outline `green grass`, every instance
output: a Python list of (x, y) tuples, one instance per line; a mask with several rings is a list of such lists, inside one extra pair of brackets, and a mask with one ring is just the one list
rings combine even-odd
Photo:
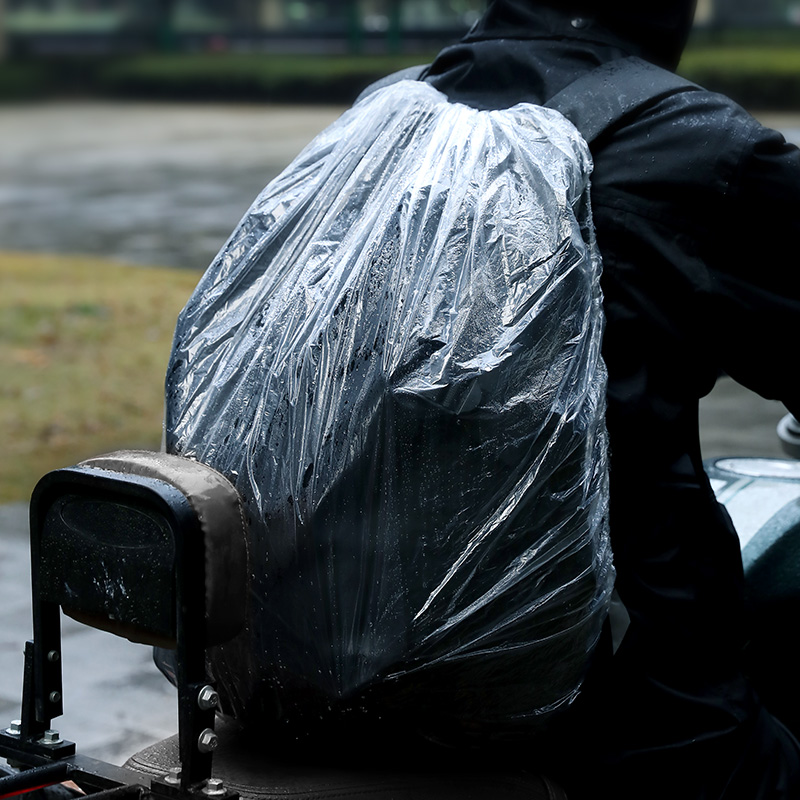
[(66, 96), (134, 97), (174, 99), (350, 103), (366, 85), (391, 72), (431, 60), (435, 54), (350, 56), (294, 55), (259, 53), (205, 53), (154, 53), (131, 56), (101, 57), (58, 57), (0, 63), (0, 99), (23, 99), (27, 97)]
[(0, 63), (0, 99), (11, 100), (20, 100), (35, 99), (46, 95), (52, 91), (53, 80), (47, 64), (41, 63)]
[(373, 72), (382, 73), (429, 60), (432, 56), (349, 56), (279, 55), (252, 53), (189, 53), (185, 54), (155, 54), (132, 57), (118, 62), (116, 67), (110, 67), (107, 74), (112, 75), (116, 72), (135, 73), (142, 75), (165, 77), (210, 76), (237, 77), (250, 76), (267, 85), (279, 83), (289, 78), (299, 78), (316, 81), (321, 79)]
[(125, 447), (159, 448), (163, 403), (163, 380), (176, 316), (199, 279), (195, 272), (126, 266), (96, 259), (0, 253), (0, 417), (0, 502), (26, 500), (39, 477), (50, 469), (65, 466), (91, 455)]
[[(283, 102), (351, 102), (362, 88), (381, 76), (410, 65), (428, 62), (436, 56), (432, 52), (400, 56), (321, 56), (242, 53), (147, 55), (118, 60), (103, 67), (97, 73), (97, 85), (106, 94), (118, 96), (211, 99), (247, 99)], [(733, 40), (695, 42), (687, 49), (679, 71), (688, 78), (712, 90), (727, 94), (750, 109), (800, 110), (800, 41), (745, 42)]]
[[(258, 53), (159, 53), (99, 58), (81, 57), (0, 64), (0, 98), (68, 94), (176, 99), (249, 100), (273, 102), (309, 102), (350, 103), (364, 86), (384, 75), (407, 66), (430, 61), (436, 54), (432, 52), (397, 55), (330, 55)], [(727, 93), (751, 108), (800, 109), (800, 36), (796, 31), (768, 32), (747, 35), (735, 32), (704, 33), (693, 38), (680, 65), (681, 74), (711, 89)]]
[(793, 44), (778, 40), (771, 44), (738, 42), (706, 43), (689, 47), (685, 53), (678, 71), (687, 78), (709, 89), (729, 96), (750, 110), (773, 110), (796, 111), (800, 108), (800, 41)]
[(778, 45), (769, 47), (741, 44), (743, 45), (709, 45), (687, 49), (680, 65), (681, 72), (688, 73), (703, 71), (711, 71), (733, 75), (798, 76), (800, 72), (800, 46)]
[(355, 98), (362, 88), (382, 76), (405, 67), (429, 61), (434, 54), (407, 56), (343, 56), (283, 55), (251, 53), (200, 53), (196, 54), (151, 54), (117, 60), (101, 68), (95, 77), (100, 91), (116, 95), (211, 98), (215, 99), (240, 98), (274, 101), (301, 101), (348, 102)]

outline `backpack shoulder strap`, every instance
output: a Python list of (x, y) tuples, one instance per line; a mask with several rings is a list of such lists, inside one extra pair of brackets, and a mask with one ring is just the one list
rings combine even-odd
[(354, 104), (359, 102), (368, 96), (381, 89), (403, 80), (421, 80), (430, 65), (427, 64), (410, 67), (403, 69), (382, 78), (374, 82), (365, 88), (357, 97)]
[(700, 90), (699, 86), (667, 70), (636, 57), (628, 57), (605, 63), (578, 78), (550, 99), (545, 106), (559, 111), (571, 121), (589, 143), (628, 115), (651, 103), (680, 92)]

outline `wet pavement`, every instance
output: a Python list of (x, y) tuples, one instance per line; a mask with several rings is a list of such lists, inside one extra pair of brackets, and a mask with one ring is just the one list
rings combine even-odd
[[(204, 269), (259, 191), (314, 135), (338, 116), (342, 109), (256, 106), (63, 103), (0, 107), (0, 249), (101, 255), (129, 262)], [(64, 626), (65, 716), (56, 723), (64, 736), (76, 740), (82, 753), (119, 763), (141, 747), (174, 732), (176, 716), (174, 692), (153, 667), (149, 649), (66, 621)], [(0, 508), (0, 725), (18, 716), (24, 640), (30, 636), (26, 506), (21, 503)], [(784, 409), (744, 391), (731, 382), (722, 380), (701, 411), (705, 455), (780, 455), (774, 428)], [(764, 120), (800, 143), (800, 116), (762, 115)]]
[(204, 269), (260, 190), (287, 165), (308, 141), (341, 113), (341, 108), (285, 108), (249, 106), (67, 103), (0, 107), (0, 249), (105, 255), (127, 262)]

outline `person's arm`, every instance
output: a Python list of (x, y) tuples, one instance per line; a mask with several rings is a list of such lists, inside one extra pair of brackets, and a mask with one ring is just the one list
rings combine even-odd
[(713, 253), (706, 254), (711, 282), (708, 324), (718, 345), (721, 367), (734, 379), (765, 397), (782, 401), (795, 416), (800, 415), (800, 369), (797, 364), (800, 345), (800, 150), (786, 143), (778, 132), (755, 128), (730, 185), (723, 219), (719, 220)]

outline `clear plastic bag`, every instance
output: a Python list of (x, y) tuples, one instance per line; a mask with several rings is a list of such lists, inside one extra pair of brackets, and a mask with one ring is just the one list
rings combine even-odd
[(352, 708), (410, 708), (419, 719), (500, 730), (537, 725), (575, 698), (606, 612), (614, 575), (607, 533), (607, 473), (600, 269), (589, 209), (589, 150), (572, 125), (554, 111), (525, 104), (504, 111), (478, 111), (453, 103), (423, 82), (404, 81), (367, 96), (312, 142), (254, 203), (202, 280), (179, 319), (167, 382), (167, 450), (203, 461), (230, 477), (242, 495), (249, 518), (252, 580), (247, 632), (209, 654), (228, 712), (260, 722)]

